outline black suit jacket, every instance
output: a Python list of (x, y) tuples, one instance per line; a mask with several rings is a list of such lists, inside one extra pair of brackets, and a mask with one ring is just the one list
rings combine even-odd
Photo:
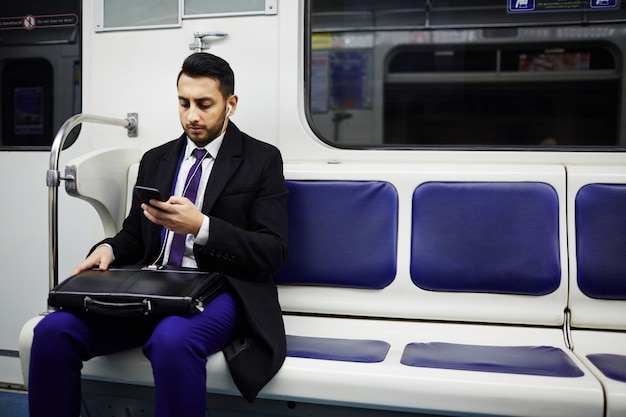
[[(230, 121), (221, 147), (212, 169), (205, 194), (202, 211), (210, 217), (209, 241), (202, 247), (197, 245), (194, 249), (199, 270), (222, 271), (226, 274), (230, 289), (240, 302), (242, 323), (238, 338), (223, 350), (235, 383), (242, 394), (249, 401), (253, 401), (259, 391), (281, 367), (286, 354), (285, 332), (275, 284), (271, 275), (281, 267), (287, 255), (287, 190), (283, 175), (281, 153), (273, 146), (254, 139), (242, 132)], [(107, 243), (112, 246), (115, 257), (114, 265), (148, 264), (157, 260), (161, 247), (161, 227), (151, 222), (143, 215), (139, 201), (135, 196), (129, 215), (124, 222), (122, 230), (113, 238), (106, 239), (98, 244)], [(186, 134), (179, 138), (146, 152), (142, 158), (138, 172), (137, 185), (157, 187), (164, 196), (170, 195), (181, 153), (186, 142)]]

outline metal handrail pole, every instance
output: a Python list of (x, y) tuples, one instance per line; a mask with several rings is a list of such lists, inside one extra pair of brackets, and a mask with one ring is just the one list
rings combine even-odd
[(136, 115), (129, 114), (129, 117), (125, 119), (118, 119), (86, 114), (77, 114), (66, 120), (57, 133), (52, 144), (50, 153), (49, 166), (46, 177), (46, 183), (49, 188), (48, 193), (49, 261), (49, 290), (58, 284), (58, 188), (62, 179), (66, 179), (60, 175), (58, 168), (60, 153), (63, 148), (66, 139), (73, 128), (82, 123), (94, 123), (119, 126), (127, 128), (129, 136), (136, 136), (137, 122)]

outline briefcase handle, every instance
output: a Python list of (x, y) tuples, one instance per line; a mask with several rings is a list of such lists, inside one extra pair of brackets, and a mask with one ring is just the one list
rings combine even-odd
[(90, 311), (98, 314), (112, 316), (124, 317), (142, 315), (147, 315), (151, 309), (151, 302), (147, 299), (137, 302), (118, 303), (116, 302), (107, 302), (94, 299), (88, 296), (84, 297), (84, 307), (86, 311)]

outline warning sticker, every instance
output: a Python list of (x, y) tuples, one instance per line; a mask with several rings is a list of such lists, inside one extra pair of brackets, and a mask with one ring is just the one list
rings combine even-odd
[(39, 28), (74, 26), (78, 25), (78, 16), (75, 14), (68, 14), (46, 15), (36, 16), (28, 14), (30, 15), (19, 17), (0, 18), (0, 30), (19, 29), (31, 30)]

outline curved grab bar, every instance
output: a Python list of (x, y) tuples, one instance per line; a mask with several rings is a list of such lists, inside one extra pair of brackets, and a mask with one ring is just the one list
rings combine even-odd
[(61, 177), (58, 167), (60, 154), (67, 137), (74, 127), (82, 123), (94, 123), (119, 126), (127, 128), (129, 137), (137, 137), (138, 117), (136, 113), (128, 113), (126, 119), (118, 119), (86, 114), (78, 114), (73, 116), (66, 120), (57, 133), (52, 144), (50, 153), (49, 166), (46, 176), (46, 183), (48, 187), (48, 215), (49, 237), (49, 290), (58, 284), (58, 189), (61, 180), (67, 179), (70, 177)]

